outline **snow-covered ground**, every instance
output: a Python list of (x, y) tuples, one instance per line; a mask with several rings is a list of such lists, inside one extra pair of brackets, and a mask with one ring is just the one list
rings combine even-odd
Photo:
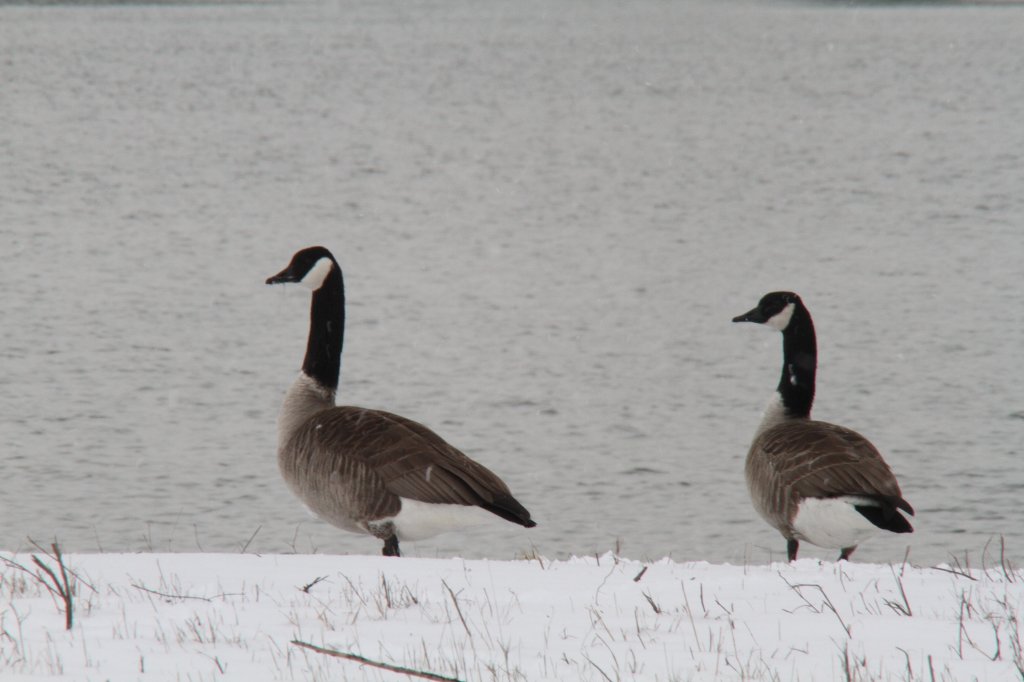
[[(1024, 604), (1024, 573), (1002, 563), (994, 551), (983, 566), (916, 566), (818, 562), (742, 566), (625, 560), (612, 554), (558, 561), (535, 557), (514, 561), (388, 558), (373, 556), (178, 554), (72, 554), (63, 559), (78, 578), (70, 632), (60, 605), (29, 571), (42, 575), (29, 554), (0, 554), (0, 675), (3, 679), (400, 680), (409, 677), (377, 666), (382, 664), (434, 675), (433, 679), (488, 680), (1012, 680), (1023, 675), (1021, 617)], [(339, 658), (298, 643), (363, 657), (372, 663)], [(54, 559), (36, 551), (35, 555), (60, 575)]]

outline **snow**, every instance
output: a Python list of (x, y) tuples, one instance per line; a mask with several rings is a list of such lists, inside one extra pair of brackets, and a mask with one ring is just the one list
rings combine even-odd
[[(298, 645), (295, 641), (361, 656), (372, 661), (461, 680), (868, 680), (1010, 680), (1021, 675), (1021, 611), (1024, 606), (1024, 574), (996, 560), (983, 567), (833, 563), (804, 558), (794, 563), (744, 566), (626, 560), (611, 554), (555, 562), (537, 556), (511, 561), (310, 555), (192, 554), (65, 554), (64, 563), (79, 576), (71, 631), (64, 630), (64, 614), (37, 579), (12, 564), (34, 569), (30, 555), (4, 553), (0, 577), (0, 675), (3, 679), (398, 680), (411, 678), (373, 665), (335, 657)], [(54, 558), (35, 552), (44, 563), (57, 568)]]

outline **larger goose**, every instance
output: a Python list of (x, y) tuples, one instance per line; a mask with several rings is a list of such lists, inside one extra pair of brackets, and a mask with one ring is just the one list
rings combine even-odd
[(809, 418), (814, 397), (817, 358), (815, 330), (810, 314), (799, 296), (791, 292), (774, 292), (763, 296), (756, 307), (732, 321), (762, 323), (783, 333), (783, 366), (776, 399), (770, 404), (755, 435), (746, 460), (745, 471), (752, 502), (759, 514), (786, 538), (788, 559), (796, 560), (800, 540), (822, 547), (841, 549), (839, 560), (847, 560), (859, 543), (881, 529), (896, 533), (912, 532), (912, 526), (899, 510), (914, 514), (912, 507), (903, 497), (896, 478), (876, 448), (867, 439), (850, 429)]
[(302, 372), (286, 394), (279, 420), (278, 465), (290, 490), (317, 516), (346, 531), (370, 534), (384, 541), (383, 555), (400, 556), (399, 540), (417, 540), (498, 517), (530, 528), (536, 525), (527, 510), (512, 496), (508, 487), (499, 477), (461, 452), (425, 426), (400, 416), (375, 409), (335, 406), (344, 333), (344, 289), (341, 269), (330, 251), (318, 245), (297, 252), (283, 271), (267, 279), (267, 284), (301, 283), (312, 291), (310, 328)]

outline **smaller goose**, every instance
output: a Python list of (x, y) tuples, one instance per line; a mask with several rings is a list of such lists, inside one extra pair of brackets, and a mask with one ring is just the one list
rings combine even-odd
[(912, 507), (903, 497), (896, 478), (876, 448), (860, 434), (844, 427), (809, 419), (814, 396), (817, 357), (815, 332), (811, 316), (799, 296), (791, 292), (767, 293), (753, 310), (734, 318), (733, 322), (756, 322), (773, 328), (783, 333), (783, 367), (777, 395), (767, 409), (751, 445), (745, 464), (746, 479), (752, 502), (758, 513), (787, 539), (788, 560), (796, 560), (800, 540), (822, 547), (841, 549), (839, 560), (848, 560), (860, 542), (881, 529), (896, 533), (912, 533), (912, 526), (899, 510), (914, 514)]
[(399, 540), (416, 540), (499, 517), (528, 528), (537, 525), (499, 477), (452, 446), (427, 427), (397, 415), (374, 409), (335, 406), (344, 333), (344, 289), (341, 269), (330, 251), (318, 246), (299, 250), (285, 269), (266, 280), (267, 284), (298, 282), (312, 290), (310, 333), (301, 373), (286, 395), (279, 420), (278, 465), (288, 486), (313, 514), (344, 530), (372, 535), (384, 541), (383, 555), (400, 557)]

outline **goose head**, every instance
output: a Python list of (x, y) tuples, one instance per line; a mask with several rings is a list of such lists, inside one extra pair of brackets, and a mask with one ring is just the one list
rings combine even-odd
[(752, 322), (766, 325), (780, 331), (785, 331), (792, 320), (794, 311), (803, 305), (799, 296), (792, 292), (780, 291), (766, 294), (760, 300), (757, 306), (749, 311), (734, 318), (732, 322)]
[(337, 263), (330, 251), (321, 246), (313, 246), (301, 250), (295, 253), (287, 267), (280, 272), (266, 280), (266, 284), (299, 283), (313, 291), (319, 290), (333, 269), (339, 268)]

